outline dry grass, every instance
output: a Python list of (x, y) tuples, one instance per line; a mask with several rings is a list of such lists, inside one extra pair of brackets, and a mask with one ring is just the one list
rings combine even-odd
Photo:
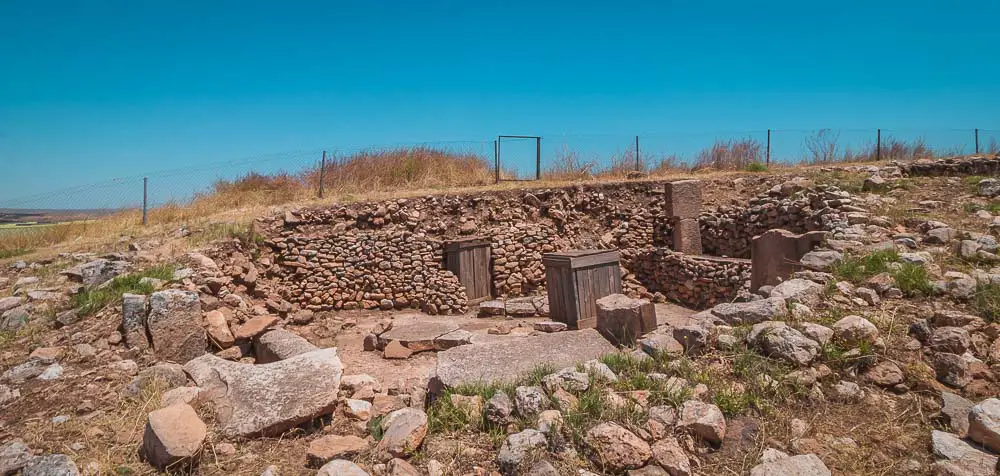
[(709, 147), (699, 152), (696, 157), (694, 168), (699, 169), (710, 168), (718, 170), (742, 170), (753, 164), (763, 163), (762, 144), (758, 141), (751, 138), (745, 139), (719, 140)]

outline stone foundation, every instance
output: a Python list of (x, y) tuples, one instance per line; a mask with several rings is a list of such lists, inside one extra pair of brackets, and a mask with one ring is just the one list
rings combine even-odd
[(658, 292), (671, 301), (693, 309), (706, 309), (719, 303), (732, 301), (737, 295), (739, 291), (747, 289), (749, 283), (751, 264), (750, 260), (687, 255), (664, 248), (645, 248), (647, 249), (622, 251), (623, 266), (630, 271), (629, 279), (634, 283), (641, 285), (643, 289), (633, 289), (633, 293), (651, 295)]

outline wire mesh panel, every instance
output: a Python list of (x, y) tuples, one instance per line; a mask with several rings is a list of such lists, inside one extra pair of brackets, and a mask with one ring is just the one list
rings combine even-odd
[(541, 148), (544, 141), (537, 136), (502, 135), (498, 137), (498, 146), (497, 155), (500, 168), (500, 180), (533, 180), (540, 177), (540, 166)]

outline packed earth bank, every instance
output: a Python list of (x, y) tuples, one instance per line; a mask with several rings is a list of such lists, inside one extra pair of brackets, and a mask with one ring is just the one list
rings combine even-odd
[[(706, 203), (692, 219), (670, 211), (661, 181), (439, 196), (289, 211), (257, 220), (251, 233), (179, 255), (160, 252), (166, 239), (125, 240), (113, 254), (69, 254), (33, 262), (12, 262), (0, 276), (0, 364), (0, 474), (126, 474), (163, 471), (227, 474), (407, 475), (412, 474), (752, 474), (995, 474), (1000, 443), (1000, 405), (995, 364), (1000, 363), (1000, 326), (992, 321), (1000, 304), (996, 225), (989, 210), (1000, 189), (995, 180), (968, 175), (996, 173), (995, 160), (826, 169), (800, 177), (769, 175), (703, 181)], [(622, 290), (597, 303), (597, 329), (576, 330), (551, 319), (542, 254), (577, 249), (619, 250)], [(493, 300), (470, 300), (458, 277), (444, 266), (444, 243), (470, 235), (488, 239)], [(788, 230), (773, 240), (792, 244), (783, 255), (753, 256), (767, 231)], [(754, 285), (751, 275), (763, 262), (782, 276)], [(674, 251), (694, 235), (702, 255)], [(113, 297), (103, 306), (88, 305), (104, 293)]]

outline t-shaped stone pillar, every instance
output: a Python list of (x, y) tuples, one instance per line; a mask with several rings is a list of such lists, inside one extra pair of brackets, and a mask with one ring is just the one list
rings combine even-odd
[(781, 229), (772, 229), (752, 238), (751, 243), (751, 292), (756, 292), (761, 286), (777, 284), (791, 276), (793, 273), (802, 269), (800, 262), (801, 258), (823, 240), (827, 232), (823, 231), (815, 231), (802, 234), (795, 234), (789, 231)]
[(666, 183), (665, 194), (665, 207), (667, 215), (670, 219), (672, 226), (673, 250), (687, 254), (702, 254), (702, 247), (698, 217), (701, 211), (701, 180), (683, 180)]

